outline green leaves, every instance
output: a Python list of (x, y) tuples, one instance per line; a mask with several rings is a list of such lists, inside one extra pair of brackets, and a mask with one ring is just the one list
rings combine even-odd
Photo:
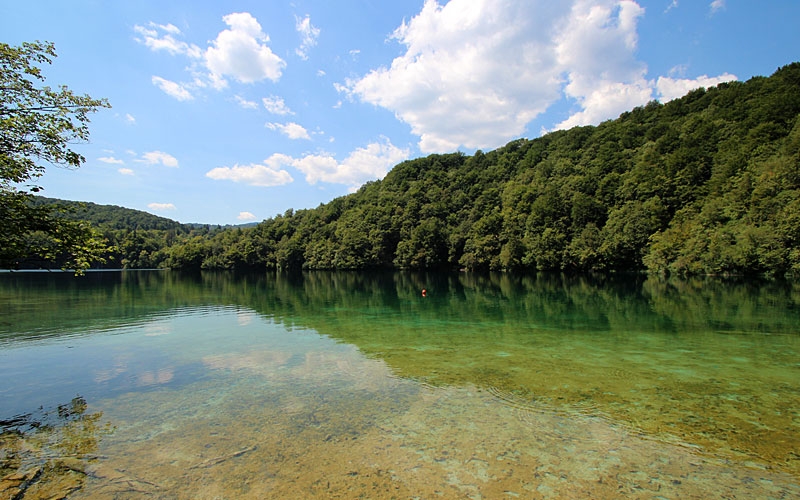
[(102, 256), (108, 249), (86, 224), (65, 220), (49, 209), (33, 206), (31, 193), (39, 192), (42, 188), (36, 184), (19, 185), (38, 179), (45, 171), (44, 163), (69, 168), (78, 168), (85, 160), (83, 156), (70, 149), (70, 145), (87, 141), (89, 136), (89, 115), (99, 108), (110, 106), (106, 100), (77, 95), (63, 85), (56, 90), (42, 84), (44, 79), (40, 65), (51, 63), (56, 56), (54, 45), (48, 42), (24, 42), (19, 48), (0, 42), (0, 213), (3, 217), (3, 227), (0, 231), (0, 266), (15, 266), (21, 259), (35, 255), (44, 260), (58, 259), (80, 272)]
[(55, 90), (48, 86), (38, 86), (44, 79), (38, 64), (50, 64), (55, 56), (53, 43), (34, 42), (15, 47), (0, 43), (0, 156), (2, 160), (1, 180), (18, 183), (40, 176), (44, 170), (43, 166), (34, 162), (34, 158), (55, 165), (76, 168), (85, 160), (81, 155), (69, 149), (66, 145), (87, 141), (89, 136), (89, 114), (102, 107), (110, 107), (105, 99), (94, 99), (87, 95), (76, 95), (64, 85)]

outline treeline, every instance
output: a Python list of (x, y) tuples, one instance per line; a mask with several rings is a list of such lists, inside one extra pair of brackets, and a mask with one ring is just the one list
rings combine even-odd
[(172, 240), (154, 241), (151, 249), (134, 238), (128, 246), (118, 239), (119, 261), (130, 267), (140, 267), (134, 253), (143, 249), (150, 258), (146, 267), (225, 269), (363, 269), (372, 268), (501, 270), (620, 271), (642, 270), (678, 274), (800, 274), (800, 62), (781, 68), (772, 75), (693, 91), (684, 97), (664, 104), (654, 101), (601, 124), (551, 133), (534, 140), (519, 139), (489, 153), (432, 155), (398, 164), (383, 180), (367, 183), (358, 192), (309, 210), (287, 211), (256, 226), (196, 234), (176, 233)]
[(100, 229), (111, 230), (139, 229), (172, 230), (180, 232), (188, 232), (190, 228), (176, 221), (163, 217), (158, 216), (142, 211), (111, 205), (102, 205), (89, 202), (72, 202), (39, 196), (35, 196), (32, 201), (34, 206), (48, 205), (55, 206), (63, 210), (67, 218), (90, 221), (92, 225)]
[[(143, 269), (165, 267), (164, 263), (172, 246), (195, 237), (209, 237), (217, 232), (224, 231), (227, 227), (198, 224), (182, 224), (176, 221), (142, 211), (111, 205), (102, 205), (89, 202), (78, 202), (54, 199), (35, 195), (31, 200), (32, 206), (55, 208), (62, 218), (79, 221), (88, 221), (109, 244), (111, 250), (102, 265), (96, 264), (92, 267)], [(59, 258), (47, 259), (39, 255), (33, 254), (14, 263), (16, 268), (62, 268), (62, 262)], [(44, 238), (45, 236), (34, 233), (29, 238)]]

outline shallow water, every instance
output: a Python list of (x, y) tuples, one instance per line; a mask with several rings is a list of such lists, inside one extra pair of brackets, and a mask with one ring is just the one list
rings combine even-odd
[(800, 291), (794, 285), (622, 279), (607, 281), (546, 276), (310, 273), (299, 276), (149, 273), (92, 273), (82, 280), (60, 274), (0, 274), (0, 422), (0, 497), (39, 498), (68, 493), (70, 498), (613, 498), (800, 498)]

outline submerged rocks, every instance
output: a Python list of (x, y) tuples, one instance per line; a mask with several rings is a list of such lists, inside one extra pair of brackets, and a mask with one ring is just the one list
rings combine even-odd
[(6, 500), (29, 499), (33, 500), (46, 499), (62, 499), (81, 488), (84, 482), (85, 474), (70, 467), (65, 467), (56, 460), (46, 465), (34, 467), (23, 472), (15, 472), (7, 475), (0, 480), (0, 500)]

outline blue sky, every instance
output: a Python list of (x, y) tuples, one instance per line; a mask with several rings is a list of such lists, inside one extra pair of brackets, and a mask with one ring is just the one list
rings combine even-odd
[(90, 143), (74, 147), (88, 160), (80, 169), (72, 171), (51, 167), (40, 181), (46, 196), (135, 208), (185, 222), (229, 224), (257, 221), (293, 209), (312, 208), (382, 177), (400, 161), (439, 152), (491, 150), (519, 137), (534, 138), (555, 129), (598, 123), (654, 99), (665, 102), (699, 86), (769, 74), (781, 66), (800, 59), (800, 2), (793, 0), (639, 0), (450, 0), (272, 0), (268, 1), (146, 0), (129, 1), (49, 0), (21, 2), (2, 0), (1, 41), (14, 45), (38, 39), (55, 42), (58, 58), (45, 72), (48, 85), (66, 84), (74, 91), (108, 99), (113, 107), (92, 116)]

